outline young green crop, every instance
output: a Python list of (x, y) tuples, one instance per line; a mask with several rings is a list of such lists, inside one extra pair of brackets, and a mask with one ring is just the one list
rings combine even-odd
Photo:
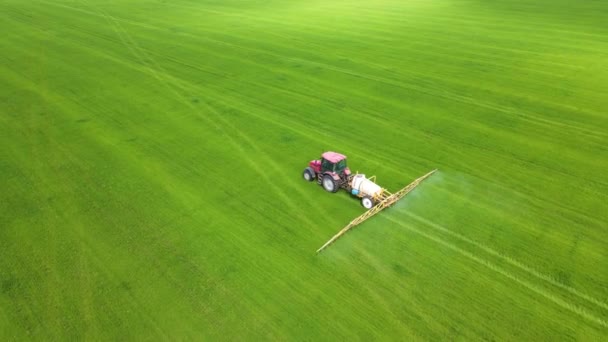
[[(135, 1), (6, 0), (0, 3), (0, 198), (0, 340), (134, 339), (327, 340), (370, 339), (487, 340), (602, 340), (608, 337), (608, 238), (604, 232), (608, 221), (607, 142), (608, 73), (603, 64), (608, 51), (607, 5), (601, 2), (541, 1), (277, 1)], [(379, 185), (395, 191), (433, 168), (440, 171), (396, 205), (348, 233), (319, 256), (314, 251), (363, 210), (356, 199), (343, 192), (332, 194), (300, 178), (304, 166), (327, 149), (346, 153), (351, 170), (377, 176)]]

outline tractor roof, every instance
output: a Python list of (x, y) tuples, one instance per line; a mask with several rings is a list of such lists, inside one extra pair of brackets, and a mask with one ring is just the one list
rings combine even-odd
[(344, 159), (346, 159), (346, 156), (335, 152), (329, 151), (322, 154), (322, 158), (326, 159), (327, 160), (332, 163), (337, 163), (343, 160)]

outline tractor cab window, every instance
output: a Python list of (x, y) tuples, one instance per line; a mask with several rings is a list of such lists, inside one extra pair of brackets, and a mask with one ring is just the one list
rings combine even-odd
[(328, 171), (332, 171), (338, 173), (339, 173), (343, 172), (346, 167), (346, 159), (341, 160), (337, 163), (333, 163), (325, 159), (322, 159), (322, 170), (323, 172)]
[(338, 173), (342, 173), (347, 166), (346, 163), (346, 159), (344, 159), (339, 162), (335, 164), (334, 172)]
[(325, 159), (322, 159), (322, 164), (321, 162), (322, 170), (323, 172), (328, 171), (333, 171), (334, 169), (334, 164), (329, 161)]

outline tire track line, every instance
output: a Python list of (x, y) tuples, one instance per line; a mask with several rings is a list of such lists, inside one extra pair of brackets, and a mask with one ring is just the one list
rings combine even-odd
[(411, 232), (421, 236), (455, 252), (497, 273), (531, 291), (552, 302), (558, 306), (582, 317), (604, 328), (608, 328), (608, 321), (598, 317), (582, 308), (571, 303), (550, 293), (544, 289), (518, 277), (510, 273), (504, 269), (472, 253), (442, 239), (414, 228), (388, 216), (382, 216), (386, 219)]
[[(266, 16), (262, 17), (250, 14), (238, 13), (234, 11), (222, 11), (214, 9), (204, 8), (197, 6), (191, 6), (177, 5), (173, 3), (167, 7), (182, 8), (216, 14), (229, 17), (241, 18), (257, 22), (284, 25), (284, 18)], [(328, 26), (322, 26), (305, 23), (292, 23), (303, 28), (307, 31), (312, 30), (322, 30), (327, 32), (331, 35), (347, 32), (351, 35), (357, 35), (366, 40), (371, 38), (384, 37), (389, 34), (394, 35), (395, 31), (378, 29), (378, 23), (373, 27), (367, 27), (366, 30), (370, 32), (378, 32), (375, 34), (366, 34), (358, 32), (349, 31), (349, 27), (338, 27), (333, 29)], [(548, 40), (544, 37), (531, 41), (548, 47), (563, 50), (566, 44), (570, 49), (572, 46), (570, 42), (564, 42), (564, 44), (548, 44)], [(588, 44), (583, 46), (579, 46), (580, 50), (584, 51), (601, 52), (601, 50), (595, 50), (589, 49)], [(398, 35), (399, 38), (411, 39), (413, 37), (406, 35), (407, 36)], [(551, 41), (560, 42), (565, 39), (559, 36), (559, 40), (552, 39)], [(521, 42), (511, 39), (515, 46)], [(572, 41), (581, 42), (581, 39), (574, 39), (573, 37)], [(596, 43), (596, 40), (591, 40), (587, 43)], [(528, 34), (526, 37), (535, 37)], [(478, 20), (473, 23), (478, 24)], [(422, 18), (428, 18), (427, 15)]]
[[(560, 170), (554, 169), (544, 165), (537, 165), (537, 166), (559, 174), (577, 179), (582, 178)], [(386, 125), (387, 124), (370, 116), (366, 113), (358, 110), (354, 112), (361, 117)], [(481, 146), (475, 146), (462, 142), (461, 143), (481, 150), (493, 155), (497, 154), (501, 153)], [(515, 156), (510, 156), (515, 160), (523, 164), (530, 164), (530, 162)], [(427, 131), (422, 131), (417, 135), (425, 134), (432, 135), (441, 139), (444, 137)], [(600, 186), (605, 186), (605, 185), (596, 180), (588, 179), (584, 180), (588, 182)], [(263, 84), (254, 84), (257, 86), (273, 90), (277, 90), (275, 87)], [(293, 96), (297, 95), (298, 96), (311, 97), (306, 95), (293, 94), (289, 91), (284, 89), (278, 89), (279, 91), (288, 93)], [(385, 129), (394, 131), (394, 127), (389, 126)], [(227, 104), (226, 105), (236, 108), (235, 103)], [(216, 96), (226, 96), (226, 93), (220, 95), (216, 90)], [(250, 114), (253, 112), (242, 109), (241, 110)], [(248, 103), (252, 103), (252, 99), (248, 97)], [(247, 97), (241, 94), (240, 93), (238, 97)], [(210, 86), (206, 89), (214, 88)], [(245, 80), (241, 83), (247, 83)]]
[[(519, 118), (528, 121), (579, 130), (584, 133), (590, 133), (601, 136), (608, 136), (608, 134), (588, 128), (576, 126), (571, 123), (564, 123), (553, 120), (545, 119), (530, 112), (518, 111), (510, 107), (478, 101), (472, 98), (456, 94), (445, 89), (434, 89), (428, 86), (424, 87), (409, 85), (386, 78), (353, 71), (321, 62), (315, 62), (295, 57), (290, 57), (274, 53), (267, 51), (230, 43), (206, 37), (183, 34), (193, 38), (210, 41), (240, 49), (244, 49), (273, 56), (282, 59), (304, 64), (312, 65), (336, 72), (348, 75), (391, 85), (404, 89), (416, 91), (430, 96), (434, 96), (453, 101), (459, 102), (509, 114), (515, 115)], [(122, 19), (114, 19), (133, 25), (154, 30), (159, 30), (159, 28), (148, 24)], [(87, 14), (96, 15), (95, 13), (65, 5), (56, 5), (78, 11), (82, 11)], [(425, 78), (431, 77), (436, 78), (437, 77), (422, 73), (417, 73), (409, 72)], [(598, 113), (578, 110), (582, 112), (594, 117), (598, 115)], [(263, 65), (247, 60), (243, 61), (264, 67)], [(564, 104), (555, 103), (556, 105), (565, 106)]]
[[(119, 18), (118, 20), (129, 24), (138, 26), (153, 30), (158, 30), (159, 28), (155, 26), (139, 22)], [(425, 37), (425, 40), (419, 42), (418, 44), (426, 45), (436, 47), (442, 47), (435, 44), (429, 45), (428, 40), (433, 38), (435, 36)], [(525, 68), (517, 66), (514, 68), (524, 70), (528, 72), (542, 72), (538, 70), (533, 68)], [(561, 63), (559, 66), (569, 68), (575, 68), (579, 71), (579, 67), (574, 66), (570, 64)], [(195, 38), (207, 40), (211, 40), (211, 38), (199, 36), (196, 36), (184, 33), (180, 33)], [(421, 52), (436, 55), (448, 55), (454, 58), (454, 56), (447, 53), (431, 53), (428, 51)], [(55, 4), (55, 5), (69, 8), (75, 10), (80, 10), (80, 9), (71, 7), (66, 5), (61, 5)], [(474, 59), (482, 63), (488, 63), (488, 59)], [(495, 45), (490, 45), (486, 48), (498, 49)], [(211, 32), (218, 33), (217, 31), (213, 31), (205, 28), (205, 32)], [(95, 15), (97, 14), (84, 10), (87, 14)], [(232, 35), (233, 37), (237, 37), (243, 39), (243, 37), (239, 36)], [(370, 40), (366, 38), (366, 42), (369, 44)], [(228, 34), (224, 32), (219, 33), (226, 35)], [(416, 50), (418, 54), (422, 51)], [(493, 61), (496, 58), (489, 58)], [(466, 60), (471, 60), (471, 58), (466, 58)], [(553, 84), (547, 84), (547, 86), (551, 86)], [(479, 43), (473, 46), (479, 46)], [(406, 52), (411, 51), (409, 48)], [(465, 58), (457, 57), (464, 60)], [(552, 72), (547, 74), (555, 74)], [(280, 36), (274, 33), (271, 33), (275, 35)], [(500, 58), (500, 55), (495, 57)], [(489, 62), (489, 63), (496, 64), (496, 63)]]
[[(65, 104), (67, 101), (60, 101), (61, 97), (57, 97), (56, 93), (43, 90), (39, 87), (39, 84), (34, 82), (11, 70), (4, 68), (2, 75), (12, 75), (19, 86), (29, 90), (34, 93), (37, 94), (48, 103), (53, 103), (66, 113), (75, 112), (79, 112), (73, 110)], [(144, 319), (159, 335), (168, 340), (168, 337), (163, 330), (160, 329), (158, 322), (152, 314), (145, 310), (139, 310), (138, 315)], [(117, 283), (118, 279), (115, 273), (107, 267), (107, 264), (97, 263), (101, 271), (107, 274), (107, 278)], [(62, 156), (76, 165), (82, 164), (82, 160), (76, 160), (71, 153), (66, 152), (64, 148), (59, 148), (58, 153), (62, 153)], [(125, 300), (125, 302), (130, 304), (135, 308), (142, 308), (143, 304), (133, 296), (128, 296)], [(100, 259), (101, 257), (96, 253), (92, 253), (93, 259)], [(96, 182), (93, 180), (89, 181), (90, 185)], [(64, 213), (62, 212), (55, 212), (60, 216)], [(80, 235), (80, 230), (73, 232)]]
[(608, 311), (608, 304), (600, 300), (590, 296), (580, 291), (573, 287), (558, 282), (545, 274), (541, 273), (535, 269), (520, 262), (491, 248), (444, 227), (408, 211), (403, 211), (404, 214), (419, 222), (436, 230), (447, 234), (458, 239), (478, 248), (489, 254), (502, 260), (513, 266), (518, 268), (539, 279), (547, 282), (554, 286), (566, 291), (577, 297)]
[[(439, 88), (433, 86), (426, 80), (431, 79), (441, 83), (449, 82), (460, 87), (466, 87), (518, 98), (526, 101), (530, 101), (530, 99), (517, 93), (510, 92), (504, 88), (490, 88), (453, 79), (447, 80), (441, 75), (427, 71), (423, 73), (410, 70), (406, 74), (392, 73), (396, 75), (405, 77), (413, 75), (421, 79), (416, 80), (417, 84), (426, 83), (425, 87), (431, 89), (439, 90)], [(246, 46), (233, 44), (207, 37), (194, 37), (185, 33), (181, 34), (185, 36), (189, 36), (194, 39), (206, 40), (216, 44), (227, 45), (233, 48), (241, 48), (276, 57), (281, 60), (297, 58), (267, 51), (253, 48)], [(571, 105), (546, 99), (534, 99), (534, 101), (547, 105), (559, 108), (562, 110), (575, 111), (586, 114), (592, 117), (597, 117), (602, 116), (602, 114), (590, 109), (575, 107)], [(369, 67), (381, 72), (386, 72), (385, 67), (376, 63), (348, 57), (348, 60), (356, 64)], [(439, 52), (431, 52), (425, 49), (424, 53), (430, 55), (448, 57), (465, 61), (471, 61), (471, 58), (461, 57)], [(213, 31), (208, 29), (204, 32), (210, 32), (249, 41), (267, 43), (253, 38), (234, 35), (229, 35), (224, 32)], [(482, 64), (488, 64), (498, 67), (506, 67), (513, 68), (512, 66), (491, 62), (496, 59), (489, 56), (488, 59), (473, 59)], [(546, 72), (535, 69), (517, 67), (514, 69), (521, 69), (530, 72), (541, 73), (554, 76), (556, 71)], [(533, 84), (547, 88), (553, 88), (557, 89), (554, 82), (534, 82)], [(600, 94), (602, 92), (595, 89), (581, 89), (582, 91), (595, 94)], [(522, 81), (512, 77), (507, 77), (501, 76), (507, 80), (516, 82)], [(291, 50), (299, 51), (306, 54), (307, 50), (290, 47)], [(589, 67), (576, 67), (576, 71), (586, 70)], [(297, 63), (303, 61), (311, 63), (311, 61), (298, 58)], [(436, 47), (436, 45), (422, 43), (418, 45), (423, 45)], [(335, 58), (344, 58), (346, 57), (336, 55)], [(269, 33), (273, 35), (285, 38), (274, 33)], [(396, 79), (390, 78), (390, 80), (397, 81)], [(416, 61), (416, 59), (408, 58), (411, 60)], [(452, 67), (452, 70), (459, 70)]]
[[(249, 164), (274, 190), (283, 200), (286, 203), (296, 212), (299, 207), (291, 197), (271, 180), (268, 175), (258, 163), (254, 161), (238, 142), (231, 137), (222, 126), (228, 126), (230, 130), (237, 133), (240, 138), (248, 143), (249, 145), (266, 159), (266, 163), (273, 166), (275, 173), (285, 179), (287, 176), (283, 174), (276, 163), (268, 157), (268, 155), (260, 149), (259, 145), (250, 138), (241, 130), (222, 118), (216, 109), (203, 100), (204, 105), (215, 115), (216, 120), (210, 119), (200, 113), (197, 108), (188, 101), (176, 88), (183, 91), (188, 90), (178, 80), (184, 82), (184, 81), (173, 76), (165, 70), (149, 55), (139, 46), (128, 32), (111, 16), (99, 10), (101, 14), (113, 21), (115, 25), (127, 38), (134, 50), (139, 51), (144, 58), (148, 59), (151, 63), (146, 63), (142, 57), (138, 57), (147, 69), (151, 71), (156, 78), (175, 94), (178, 99), (196, 112), (208, 122), (210, 120), (215, 127), (223, 132), (229, 139), (232, 145), (242, 154)], [(307, 224), (314, 225), (313, 221), (305, 215), (299, 215), (301, 219), (305, 220)], [(305, 194), (300, 190), (296, 188), (296, 191), (302, 195), (310, 198), (310, 193)], [(324, 211), (321, 207), (317, 206), (317, 210)], [(223, 125), (217, 125), (219, 120)], [(169, 78), (173, 81), (172, 83)]]
[[(413, 11), (397, 11), (393, 8), (385, 7), (386, 9), (377, 6), (371, 7), (365, 7), (352, 4), (346, 8), (340, 4), (338, 9), (342, 11), (353, 11), (344, 14), (356, 14), (361, 15), (362, 12), (373, 15), (366, 15), (366, 17), (380, 17), (382, 22), (386, 22), (386, 18), (395, 18), (399, 19), (408, 18), (413, 18), (428, 21), (430, 17), (434, 20), (453, 22), (457, 24), (472, 24), (479, 25), (479, 17), (485, 17), (488, 13), (493, 14), (496, 12), (490, 11), (485, 11), (474, 8), (479, 15), (466, 15), (460, 14), (445, 15), (453, 12), (437, 11), (433, 12), (432, 15), (426, 14), (420, 15)], [(529, 32), (535, 32), (548, 31), (552, 33), (558, 31), (567, 34), (587, 36), (595, 37), (593, 41), (597, 41), (597, 38), (604, 38), (608, 39), (608, 35), (599, 33), (593, 33), (581, 31), (563, 30), (563, 28), (569, 28), (573, 25), (565, 25), (554, 22), (547, 23), (542, 15), (534, 19), (522, 20), (518, 20), (511, 16), (508, 21), (514, 25), (509, 25), (504, 22), (492, 22), (488, 24), (498, 27), (515, 28), (520, 30), (523, 28), (532, 28)], [(315, 7), (317, 13), (324, 14), (329, 10), (336, 10), (336, 7)], [(402, 20), (391, 20), (391, 23), (409, 22)], [(575, 28), (586, 28), (577, 26)], [(309, 8), (307, 12), (312, 12)], [(404, 9), (400, 7), (397, 9)], [(597, 16), (592, 17), (597, 18)]]
[[(229, 107), (229, 104), (225, 104), (228, 105)], [(250, 114), (252, 113), (250, 112), (249, 112)], [(115, 59), (115, 61), (116, 61), (116, 60)]]

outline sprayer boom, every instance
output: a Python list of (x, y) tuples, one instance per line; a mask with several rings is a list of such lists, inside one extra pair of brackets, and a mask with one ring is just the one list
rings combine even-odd
[(331, 244), (352, 228), (362, 223), (384, 209), (391, 206), (410, 192), (423, 181), (438, 170), (433, 170), (417, 179), (402, 189), (394, 193), (389, 195), (372, 208), (353, 220), (345, 227), (336, 234), (320, 248), (318, 249), (316, 253), (320, 252)]

